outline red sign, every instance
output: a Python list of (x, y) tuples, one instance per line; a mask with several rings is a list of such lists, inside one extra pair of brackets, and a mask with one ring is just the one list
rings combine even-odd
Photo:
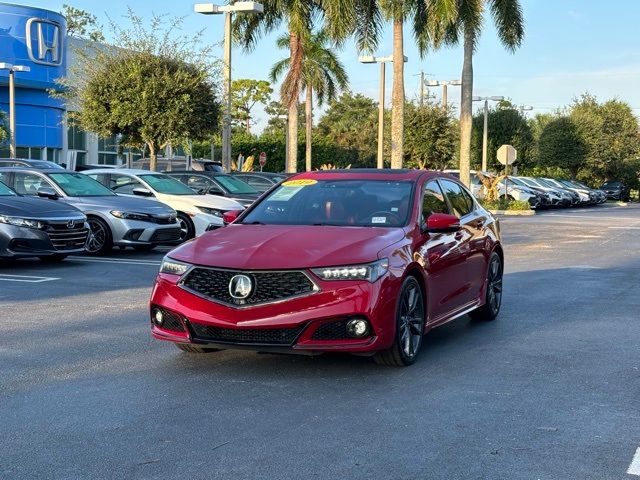
[(265, 152), (261, 152), (259, 156), (259, 163), (261, 167), (264, 167), (266, 163), (267, 159), (266, 153)]

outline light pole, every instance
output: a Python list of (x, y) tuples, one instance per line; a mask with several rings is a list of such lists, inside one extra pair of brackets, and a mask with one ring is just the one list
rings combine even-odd
[(487, 169), (487, 158), (488, 136), (488, 101), (503, 101), (505, 97), (501, 96), (496, 96), (484, 97), (472, 96), (473, 101), (484, 101), (484, 115), (483, 138), (482, 165), (482, 170), (484, 173)]
[[(380, 169), (384, 168), (384, 115), (385, 93), (385, 63), (389, 62), (393, 62), (393, 55), (384, 57), (366, 56), (359, 56), (359, 62), (364, 63), (380, 63), (380, 94), (379, 107), (378, 130), (377, 161), (377, 168)], [(408, 57), (404, 55), (404, 62), (408, 62)]]
[(449, 85), (454, 86), (459, 86), (463, 83), (459, 80), (431, 80), (426, 82), (426, 85), (430, 87), (442, 86), (442, 105), (445, 110), (448, 109), (448, 95), (447, 88)]
[(224, 41), (224, 64), (223, 68), (224, 86), (224, 99), (225, 111), (223, 117), (222, 156), (223, 168), (227, 173), (231, 171), (231, 42), (231, 38), (232, 16), (233, 12), (256, 13), (263, 13), (263, 5), (259, 3), (251, 1), (241, 1), (231, 4), (222, 6), (211, 3), (194, 4), (194, 12), (208, 15), (225, 14)]
[(7, 63), (0, 63), (0, 70), (8, 70), (9, 74), (9, 119), (10, 141), (10, 158), (16, 158), (16, 131), (15, 108), (15, 81), (14, 76), (15, 72), (29, 72), (31, 67), (18, 65), (14, 65)]

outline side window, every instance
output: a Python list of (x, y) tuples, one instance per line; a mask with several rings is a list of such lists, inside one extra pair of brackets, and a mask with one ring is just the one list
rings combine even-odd
[(267, 180), (259, 177), (250, 176), (242, 178), (244, 182), (245, 181), (251, 186), (257, 189), (262, 190), (266, 190), (270, 188), (273, 184)]
[(38, 175), (30, 173), (23, 173), (17, 172), (14, 176), (14, 188), (19, 194), (36, 196), (39, 187), (48, 187), (53, 188), (53, 185), (43, 178)]
[(0, 172), (0, 182), (4, 183), (5, 185), (10, 186), (10, 174), (7, 172)]
[(133, 195), (133, 190), (136, 188), (145, 188), (140, 182), (135, 179), (125, 175), (121, 175), (111, 174), (109, 188), (115, 192), (119, 194), (124, 194)]
[(441, 189), (436, 180), (431, 180), (426, 183), (424, 188), (422, 204), (422, 216), (421, 220), (422, 224), (432, 213), (449, 213), (449, 211)]
[(442, 180), (443, 189), (445, 194), (448, 199), (454, 214), (459, 218), (461, 218), (471, 212), (473, 208), (473, 202), (469, 196), (460, 185), (449, 180)]
[[(192, 175), (188, 177), (186, 182), (187, 186), (191, 188), (197, 192), (207, 192), (210, 187), (212, 183), (206, 177), (198, 175)], [(185, 184), (185, 176), (184, 176), (179, 179)]]
[(90, 174), (86, 175), (88, 176), (99, 182), (104, 186), (108, 186), (107, 179), (107, 174), (102, 173), (104, 174)]

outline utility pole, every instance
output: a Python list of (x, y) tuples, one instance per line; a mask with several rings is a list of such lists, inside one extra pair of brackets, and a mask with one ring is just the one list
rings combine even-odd
[(450, 85), (455, 86), (459, 86), (463, 83), (459, 80), (434, 80), (432, 81), (427, 81), (427, 86), (442, 86), (442, 105), (443, 109), (448, 110), (448, 94), (447, 87)]
[(16, 117), (15, 94), (15, 72), (29, 72), (31, 68), (27, 66), (15, 65), (7, 63), (0, 63), (0, 70), (8, 70), (9, 74), (9, 123), (10, 145), (10, 158), (16, 158)]
[(482, 170), (483, 172), (487, 171), (487, 160), (488, 138), (488, 101), (503, 101), (505, 97), (501, 96), (480, 97), (474, 96), (472, 101), (484, 101), (484, 116), (483, 139), (482, 164)]

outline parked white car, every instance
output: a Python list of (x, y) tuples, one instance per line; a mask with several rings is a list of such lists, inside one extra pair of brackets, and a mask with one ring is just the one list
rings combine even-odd
[(90, 170), (82, 172), (106, 186), (119, 195), (152, 197), (176, 210), (180, 224), (182, 241), (189, 239), (206, 231), (212, 230), (223, 226), (223, 214), (228, 211), (243, 210), (243, 206), (236, 201), (223, 197), (199, 194), (179, 181), (165, 174), (146, 170), (128, 169), (107, 169)]

